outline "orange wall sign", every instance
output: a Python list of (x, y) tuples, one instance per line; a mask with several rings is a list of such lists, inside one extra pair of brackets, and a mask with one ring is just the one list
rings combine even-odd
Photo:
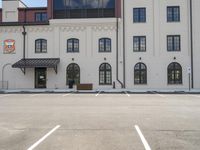
[(8, 39), (4, 41), (4, 54), (14, 54), (15, 52), (15, 40), (11, 39)]

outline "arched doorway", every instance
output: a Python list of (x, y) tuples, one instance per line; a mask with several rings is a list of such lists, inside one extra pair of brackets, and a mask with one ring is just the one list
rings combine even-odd
[(104, 63), (100, 65), (99, 70), (99, 84), (102, 85), (111, 85), (112, 83), (112, 69), (111, 65), (107, 63)]
[(69, 82), (73, 81), (75, 85), (76, 84), (79, 84), (80, 82), (80, 68), (78, 64), (72, 63), (73, 64), (69, 64), (66, 71), (66, 82), (68, 86), (69, 84)]

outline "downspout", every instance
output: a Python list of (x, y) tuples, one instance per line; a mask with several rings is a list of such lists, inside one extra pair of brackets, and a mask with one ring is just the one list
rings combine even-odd
[(193, 71), (194, 67), (193, 64), (194, 66), (193, 57), (193, 13), (192, 0), (190, 0), (190, 31), (191, 45), (191, 87), (193, 90), (194, 86), (194, 78), (193, 80), (194, 76), (194, 69)]
[(126, 69), (125, 54), (125, 47), (126, 49), (125, 44), (125, 0), (123, 0), (123, 81), (124, 87), (122, 88), (126, 88), (126, 72), (125, 74)]
[(115, 12), (116, 16), (116, 79), (120, 84), (122, 89), (124, 87), (123, 83), (119, 80), (119, 13), (118, 6), (119, 8), (118, 3), (118, 1), (115, 6), (116, 8), (116, 14)]
[(119, 62), (118, 56), (119, 58), (119, 34), (118, 36), (119, 32), (119, 22), (118, 17), (118, 13), (117, 11), (116, 25), (116, 51), (117, 49), (116, 54), (116, 78), (119, 83), (120, 83), (122, 89), (124, 87), (123, 83), (119, 80), (119, 67), (118, 62), (119, 64), (118, 60)]
[(26, 50), (25, 52), (26, 42), (26, 37), (27, 31), (26, 33), (25, 25), (23, 25), (23, 33), (22, 31), (23, 39), (23, 59), (25, 59), (26, 53), (25, 54)]
[[(25, 59), (26, 53), (25, 49), (26, 47), (26, 34), (27, 34), (26, 30), (25, 25), (21, 26), (23, 27), (23, 33), (22, 31), (23, 39), (23, 59)], [(26, 11), (27, 12), (25, 8), (25, 10), (24, 14), (25, 12), (24, 16), (24, 23), (28, 22), (27, 21), (27, 15)]]

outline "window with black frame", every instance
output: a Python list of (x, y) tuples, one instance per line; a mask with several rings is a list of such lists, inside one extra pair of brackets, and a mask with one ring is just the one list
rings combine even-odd
[(145, 64), (143, 63), (137, 63), (134, 68), (134, 84), (147, 84), (147, 68)]
[(170, 64), (169, 63), (168, 70), (168, 84), (182, 84), (182, 68), (180, 64), (175, 62), (174, 62)]
[(54, 19), (71, 18), (92, 18), (111, 17), (115, 17), (115, 0), (54, 0), (53, 9), (53, 13)]
[(168, 6), (167, 9), (167, 22), (179, 22), (180, 20), (180, 7), (178, 6)]
[(79, 39), (73, 38), (69, 39), (67, 41), (67, 52), (70, 53), (78, 53), (79, 51)]
[(109, 38), (103, 38), (99, 39), (99, 52), (111, 52), (111, 39)]
[(136, 52), (145, 52), (146, 50), (146, 36), (134, 36), (133, 39), (133, 51)]
[(136, 23), (142, 23), (146, 22), (146, 8), (133, 8), (133, 22)]
[(107, 63), (104, 63), (100, 65), (99, 70), (99, 84), (102, 85), (111, 85), (112, 83), (112, 70), (111, 65)]
[(179, 35), (168, 35), (167, 38), (167, 51), (181, 51), (181, 36)]
[(45, 12), (38, 12), (36, 13), (35, 14), (35, 21), (38, 22), (44, 22), (48, 20), (47, 15), (47, 13)]
[(45, 39), (39, 39), (35, 40), (35, 53), (47, 53), (47, 40)]

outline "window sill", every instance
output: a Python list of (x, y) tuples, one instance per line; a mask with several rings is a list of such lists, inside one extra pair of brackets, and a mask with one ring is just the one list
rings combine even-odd
[(167, 21), (167, 23), (181, 23), (181, 21)]
[(171, 86), (183, 86), (183, 83), (179, 84), (169, 84), (169, 83), (166, 85)]
[(167, 50), (167, 52), (181, 52), (181, 50)]
[(99, 51), (99, 53), (113, 53), (110, 51)]
[(134, 85), (139, 85), (144, 86), (149, 85), (147, 83), (143, 84), (138, 84), (134, 83)]
[(135, 53), (142, 52), (148, 52), (146, 51), (134, 51), (133, 49), (133, 52), (137, 52)]
[(148, 22), (133, 22), (133, 24), (143, 24), (141, 23), (145, 24)]

